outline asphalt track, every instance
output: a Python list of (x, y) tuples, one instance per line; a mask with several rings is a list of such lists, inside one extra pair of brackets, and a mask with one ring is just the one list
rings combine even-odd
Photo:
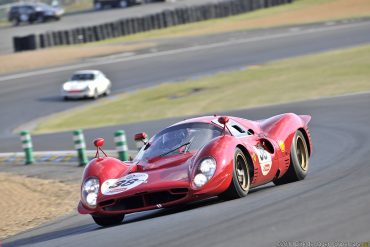
[[(10, 152), (21, 151), (18, 138), (12, 134), (12, 130), (21, 124), (52, 113), (91, 103), (91, 100), (83, 100), (63, 102), (59, 94), (60, 85), (77, 69), (94, 68), (104, 71), (113, 82), (113, 92), (117, 93), (155, 85), (165, 81), (175, 81), (183, 79), (226, 70), (233, 69), (280, 59), (370, 43), (370, 21), (366, 20), (336, 22), (244, 32), (233, 33), (194, 38), (164, 41), (154, 50), (146, 50), (133, 54), (119, 54), (115, 57), (92, 59), (77, 64), (23, 73), (0, 76), (0, 152)], [(34, 140), (35, 150), (69, 150), (73, 148), (71, 144), (71, 134), (68, 132), (63, 134), (35, 136)], [(146, 124), (135, 124), (128, 128), (128, 133), (131, 137), (135, 132), (144, 130), (150, 132), (158, 130), (160, 126), (152, 126), (149, 130)], [(110, 140), (114, 131), (111, 127), (103, 130), (91, 130), (86, 132), (89, 142), (99, 134), (104, 133)], [(107, 148), (112, 148), (113, 142), (108, 142)], [(115, 126), (115, 130), (124, 126)], [(130, 146), (135, 147), (131, 141)]]
[(25, 36), (31, 34), (37, 34), (52, 31), (72, 29), (74, 28), (91, 26), (114, 21), (125, 18), (138, 17), (150, 14), (154, 14), (165, 10), (179, 8), (190, 5), (190, 6), (194, 6), (212, 2), (216, 2), (219, 0), (182, 0), (175, 2), (168, 2), (160, 3), (162, 2), (134, 6), (122, 9), (119, 8), (107, 9), (100, 11), (86, 11), (73, 14), (69, 14), (62, 17), (60, 21), (54, 21), (43, 23), (38, 23), (30, 25), (11, 26), (0, 28), (0, 53), (13, 53), (13, 47), (12, 38), (16, 36)]
[[(214, 199), (175, 209), (166, 209), (128, 215), (122, 225), (104, 229), (94, 224), (90, 216), (70, 215), (33, 230), (4, 241), (3, 246), (113, 246), (242, 246), (287, 246), (284, 241), (300, 241), (313, 246), (334, 246), (335, 242), (345, 244), (349, 242), (361, 242), (370, 241), (369, 231), (370, 213), (369, 159), (370, 145), (370, 93), (361, 94), (272, 106), (234, 112), (229, 114), (257, 119), (284, 112), (313, 115), (310, 125), (313, 141), (313, 154), (308, 175), (303, 181), (276, 187), (270, 184), (252, 191), (246, 198), (225, 202)], [(296, 242), (290, 242), (290, 246), (304, 246)]]

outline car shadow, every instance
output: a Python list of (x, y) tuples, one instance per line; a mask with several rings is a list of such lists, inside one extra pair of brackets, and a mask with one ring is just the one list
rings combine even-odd
[(90, 98), (68, 98), (66, 101), (63, 97), (59, 96), (48, 96), (46, 97), (42, 97), (38, 98), (38, 101), (45, 102), (79, 102), (92, 101), (92, 99)]
[[(125, 225), (147, 220), (154, 218), (180, 213), (199, 208), (213, 205), (225, 202), (217, 197), (213, 197), (207, 199), (173, 207), (142, 212), (134, 214), (128, 214), (125, 219), (120, 225)], [(30, 244), (35, 244), (47, 241), (61, 238), (67, 236), (77, 235), (89, 232), (102, 230), (107, 228), (116, 227), (118, 226), (105, 227), (101, 227), (97, 225), (91, 221), (91, 223), (76, 226), (46, 233), (35, 236), (32, 236), (15, 240), (7, 243), (3, 243), (3, 246), (18, 246)], [(255, 188), (250, 190), (249, 194), (253, 194), (258, 191), (267, 190), (275, 186), (272, 184), (268, 184), (261, 187)]]

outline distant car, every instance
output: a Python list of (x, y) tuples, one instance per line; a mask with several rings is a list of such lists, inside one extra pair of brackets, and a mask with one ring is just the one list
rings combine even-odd
[(124, 8), (135, 5), (148, 3), (155, 2), (163, 2), (166, 0), (94, 0), (94, 8), (95, 10), (99, 10), (103, 9), (107, 7), (113, 8), (117, 7), (120, 8)]
[(81, 189), (81, 200), (78, 207), (79, 214), (90, 214), (96, 223), (102, 226), (107, 226), (120, 224), (126, 214), (142, 211), (170, 207), (215, 196), (227, 200), (245, 197), (250, 189), (271, 182), (277, 185), (303, 180), (307, 174), (312, 147), (308, 126), (311, 116), (287, 113), (256, 121), (229, 116), (207, 116), (190, 119), (177, 123), (163, 130), (147, 141), (147, 135), (143, 132), (135, 135), (135, 141), (140, 140), (144, 144), (134, 160), (124, 162), (112, 157), (99, 157), (99, 151), (104, 143), (102, 137), (94, 141), (97, 151), (96, 157), (85, 168), (83, 175)]
[(59, 20), (64, 13), (63, 8), (53, 7), (43, 3), (26, 3), (22, 4), (12, 5), (8, 14), (8, 20), (14, 24), (12, 25), (17, 25), (21, 23), (29, 23), (31, 24), (37, 22), (45, 22), (51, 20)]
[(62, 87), (62, 97), (66, 100), (73, 98), (92, 98), (97, 99), (101, 95), (109, 95), (111, 91), (111, 82), (101, 71), (95, 70), (85, 70), (83, 71), (78, 71), (74, 73), (70, 80), (64, 83)]

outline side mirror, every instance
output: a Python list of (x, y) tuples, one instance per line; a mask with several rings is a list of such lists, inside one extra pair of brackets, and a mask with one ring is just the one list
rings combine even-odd
[(134, 139), (136, 143), (137, 149), (139, 150), (141, 149), (143, 145), (147, 144), (148, 140), (148, 135), (144, 132), (139, 133), (135, 134)]
[(104, 141), (105, 142), (103, 138), (98, 138), (93, 141), (95, 142), (93, 142), (97, 150), (96, 149), (96, 153), (95, 158), (101, 159), (100, 158), (99, 153), (99, 149), (105, 156), (106, 158), (107, 156), (107, 154), (100, 148), (104, 145)]
[(229, 122), (229, 118), (227, 116), (223, 116), (218, 118), (218, 122), (223, 125), (225, 125)]
[(223, 135), (227, 134), (226, 133), (226, 128), (228, 128), (226, 124), (229, 122), (229, 117), (225, 116), (222, 116), (218, 118), (218, 122), (223, 125)]
[(103, 146), (105, 141), (103, 138), (98, 138), (94, 140), (94, 143), (95, 147), (99, 148)]

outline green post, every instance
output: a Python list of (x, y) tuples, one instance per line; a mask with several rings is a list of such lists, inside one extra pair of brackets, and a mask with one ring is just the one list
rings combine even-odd
[(21, 131), (20, 133), (21, 137), (22, 147), (25, 153), (25, 163), (26, 165), (34, 163), (33, 154), (33, 147), (31, 137), (29, 131)]
[(116, 131), (114, 135), (114, 140), (116, 148), (118, 154), (118, 158), (122, 161), (127, 161), (128, 159), (128, 150), (126, 138), (125, 132), (122, 130), (118, 130), (120, 131)]
[(79, 165), (82, 166), (86, 165), (88, 162), (88, 160), (86, 152), (86, 146), (83, 133), (82, 130), (74, 130), (73, 132), (73, 136), (74, 146), (77, 152), (78, 157), (79, 161)]

